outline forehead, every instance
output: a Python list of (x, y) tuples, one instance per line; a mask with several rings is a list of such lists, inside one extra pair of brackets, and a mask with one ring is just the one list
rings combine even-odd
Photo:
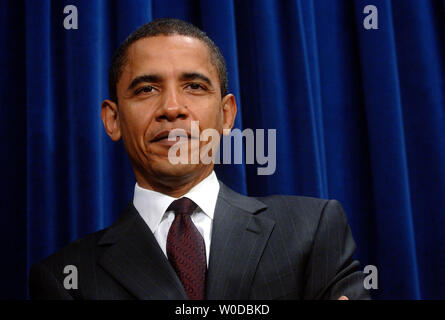
[(211, 77), (217, 77), (216, 69), (212, 63), (208, 46), (202, 41), (193, 37), (178, 35), (171, 35), (165, 36), (158, 36), (140, 39), (130, 46), (127, 53), (127, 62), (123, 69), (122, 78), (130, 79), (141, 74), (154, 73), (167, 76), (179, 74), (183, 72), (199, 72)]

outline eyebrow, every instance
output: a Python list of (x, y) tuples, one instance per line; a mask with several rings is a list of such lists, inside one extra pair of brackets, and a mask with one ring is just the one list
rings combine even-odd
[[(158, 83), (162, 82), (163, 78), (159, 75), (153, 74), (144, 74), (146, 75), (141, 75), (133, 79), (129, 86), (127, 90), (130, 90), (134, 88), (141, 83), (145, 82), (150, 83)], [(213, 85), (210, 79), (206, 76), (201, 73), (197, 72), (187, 72), (181, 74), (180, 79), (182, 81), (188, 81), (192, 80), (199, 79), (203, 81), (208, 84), (208, 85), (213, 87)]]
[(145, 82), (154, 83), (158, 83), (162, 81), (162, 77), (158, 75), (152, 74), (146, 74), (148, 75), (143, 75), (139, 76), (132, 80), (127, 90), (130, 90), (134, 88), (139, 84)]
[(200, 73), (196, 72), (192, 72), (190, 73), (183, 73), (180, 78), (180, 80), (184, 81), (185, 80), (193, 80), (198, 79), (203, 81), (207, 83), (208, 85), (213, 87), (213, 85), (210, 79), (206, 76)]

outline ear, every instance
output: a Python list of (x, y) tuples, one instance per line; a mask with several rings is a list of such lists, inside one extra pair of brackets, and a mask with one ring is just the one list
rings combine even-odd
[(119, 115), (118, 108), (116, 103), (110, 100), (104, 100), (101, 105), (101, 116), (105, 129), (107, 133), (113, 141), (118, 141), (121, 137), (121, 131), (119, 121)]
[(223, 122), (223, 133), (224, 135), (228, 135), (233, 127), (237, 111), (237, 107), (235, 98), (233, 94), (227, 94), (222, 100)]

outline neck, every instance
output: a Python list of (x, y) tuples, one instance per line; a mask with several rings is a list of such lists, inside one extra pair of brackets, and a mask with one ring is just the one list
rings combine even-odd
[(145, 179), (141, 177), (136, 176), (136, 179), (140, 187), (158, 192), (175, 198), (179, 198), (187, 193), (195, 186), (210, 175), (213, 170), (213, 166), (211, 168), (203, 171), (197, 174), (192, 174), (184, 176), (178, 177), (163, 177), (161, 182), (159, 179), (153, 179), (152, 177), (148, 177), (152, 179)]

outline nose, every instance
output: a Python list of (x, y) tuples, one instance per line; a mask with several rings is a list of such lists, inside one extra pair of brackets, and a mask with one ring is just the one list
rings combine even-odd
[(156, 120), (160, 122), (165, 120), (166, 121), (174, 121), (178, 119), (186, 119), (189, 115), (188, 109), (180, 98), (180, 94), (178, 94), (175, 89), (170, 89), (165, 92), (165, 99), (163, 99), (161, 107), (158, 110), (156, 116)]

